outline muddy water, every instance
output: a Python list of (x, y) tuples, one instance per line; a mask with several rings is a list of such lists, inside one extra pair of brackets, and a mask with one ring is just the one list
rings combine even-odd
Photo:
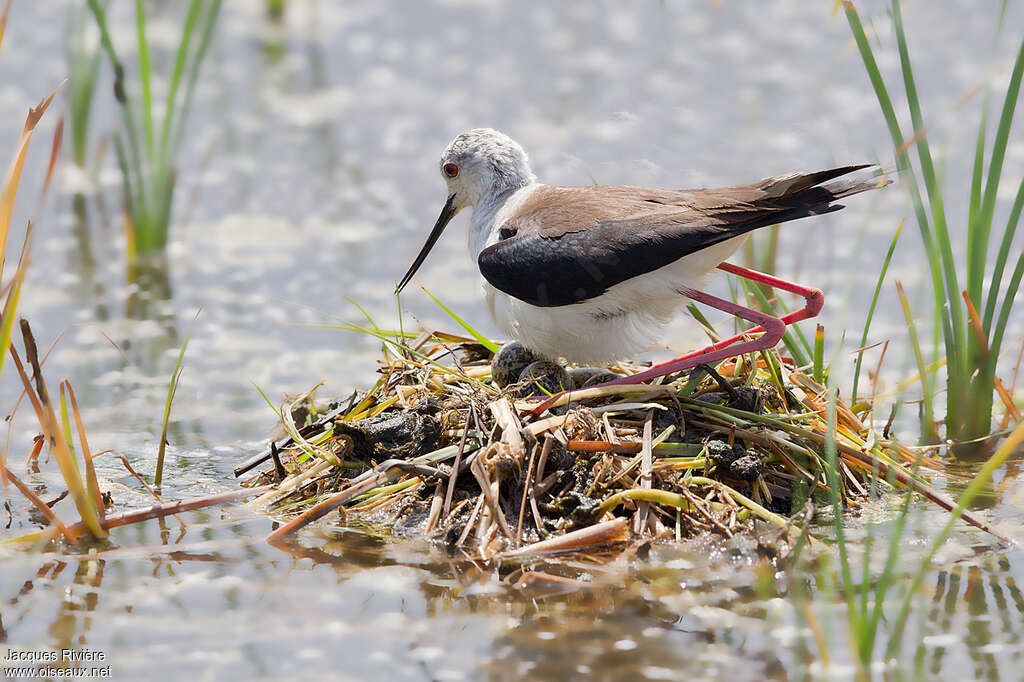
[[(261, 448), (274, 418), (252, 383), (276, 397), (326, 381), (322, 393), (339, 394), (370, 382), (376, 344), (366, 338), (311, 324), (361, 319), (352, 298), (384, 326), (397, 321), (392, 290), (444, 201), (435, 158), (453, 134), (471, 126), (495, 126), (520, 139), (546, 182), (700, 186), (743, 182), (796, 168), (887, 158), (887, 135), (842, 17), (804, 3), (592, 3), (561, 6), (537, 2), (339, 3), (295, 1), (280, 22), (267, 19), (263, 2), (228, 3), (203, 74), (181, 164), (168, 267), (141, 279), (127, 271), (109, 134), (116, 122), (106, 73), (93, 112), (90, 147), (97, 171), (61, 171), (42, 218), (22, 306), (43, 346), (64, 332), (46, 366), (51, 383), (69, 377), (82, 403), (93, 449), (122, 452), (141, 473), (152, 474), (167, 379), (191, 319), (199, 308), (170, 430), (168, 498), (230, 490), (232, 465)], [(781, 574), (746, 548), (711, 543), (597, 564), (563, 563), (548, 569), (585, 582), (563, 590), (516, 588), (513, 568), (495, 571), (407, 539), (388, 539), (324, 524), (304, 535), (291, 553), (264, 544), (271, 521), (243, 507), (184, 515), (185, 534), (175, 519), (118, 530), (92, 559), (74, 554), (0, 548), (0, 642), (17, 647), (72, 647), (105, 652), (115, 679), (227, 678), (426, 679), (797, 677), (820, 674), (800, 652), (810, 638)], [(911, 668), (942, 677), (1009, 679), (1020, 666), (1022, 554), (962, 531), (940, 555), (912, 618), (917, 638), (905, 658)], [(977, 101), (959, 102), (987, 79), (1002, 86), (1024, 16), (1012, 5), (997, 36), (993, 19), (970, 3), (917, 4), (905, 13), (931, 136), (941, 141), (952, 195), (965, 198)], [(906, 210), (905, 193), (896, 187), (854, 201), (842, 212), (782, 229), (778, 271), (821, 286), (829, 295), (824, 319), (832, 346), (858, 336), (882, 252)], [(15, 3), (0, 58), (0, 159), (9, 157), (26, 108), (65, 78), (63, 12), (48, 3)], [(475, 325), (491, 334), (461, 234), (468, 218), (459, 217), (422, 271), (420, 281)], [(894, 339), (881, 389), (891, 388), (911, 364), (894, 295), (886, 296), (871, 340)], [(1013, 467), (999, 473), (995, 497), (982, 513), (1007, 534), (1019, 536), (1024, 493)], [(15, 226), (31, 217), (59, 110), (52, 110), (40, 128), (26, 171)], [(909, 224), (891, 272), (908, 286), (915, 310), (927, 310), (919, 240)], [(825, 589), (815, 605), (839, 676), (849, 673), (841, 610)], [(99, 473), (121, 509), (149, 503), (114, 457), (106, 456)], [(155, 3), (149, 25), (163, 67), (179, 20), (174, 3)], [(945, 520), (941, 514), (921, 509), (904, 543), (910, 562)], [(424, 294), (405, 297), (406, 324), (452, 326)], [(12, 421), (9, 452), (18, 472), (35, 430), (24, 406)], [(115, 3), (114, 38), (126, 56), (133, 56), (131, 3)], [(852, 523), (855, 541), (872, 529), (885, 537), (889, 506), (881, 503)], [(1024, 146), (1018, 134), (1008, 154), (1004, 213), (1024, 166)], [(27, 478), (47, 499), (60, 491), (52, 463)], [(31, 528), (23, 502), (14, 496), (7, 537)], [(700, 338), (682, 319), (666, 338), (678, 349)], [(18, 400), (14, 376), (6, 371), (0, 393), (7, 410)], [(887, 45), (891, 41), (878, 4), (863, 3)], [(962, 241), (965, 202), (951, 201), (948, 210)], [(839, 355), (837, 372), (849, 376), (849, 355)], [(1019, 315), (1007, 338), (1024, 336)], [(895, 54), (882, 51), (883, 67), (895, 65)]]

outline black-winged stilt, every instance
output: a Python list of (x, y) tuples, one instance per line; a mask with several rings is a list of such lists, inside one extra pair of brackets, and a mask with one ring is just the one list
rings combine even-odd
[[(871, 165), (852, 165), (811, 173), (792, 173), (769, 178), (753, 184), (719, 189), (673, 190), (625, 186), (553, 186), (538, 183), (519, 144), (493, 129), (474, 129), (455, 138), (442, 154), (440, 169), (448, 187), (448, 198), (422, 250), (398, 286), (399, 292), (412, 278), (451, 219), (463, 208), (473, 207), (468, 244), (482, 274), (485, 301), (497, 326), (538, 354), (580, 362), (615, 361), (647, 347), (688, 298), (748, 320), (758, 326), (707, 347), (611, 383), (634, 383), (776, 345), (790, 323), (818, 315), (823, 302), (823, 291), (723, 262), (739, 248), (753, 229), (841, 209), (835, 200), (887, 184), (877, 178), (830, 181)], [(707, 273), (716, 268), (805, 297), (806, 306), (779, 318), (700, 291)]]

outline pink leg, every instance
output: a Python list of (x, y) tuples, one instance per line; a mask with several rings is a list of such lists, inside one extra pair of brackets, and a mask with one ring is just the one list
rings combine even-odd
[(802, 296), (806, 301), (804, 308), (786, 315), (780, 318), (787, 326), (794, 322), (814, 317), (819, 313), (823, 306), (824, 300), (824, 293), (819, 289), (812, 287), (808, 287), (753, 270), (728, 263), (721, 263), (717, 267), (722, 270), (739, 276)]
[[(745, 333), (718, 342), (698, 351), (691, 352), (675, 360), (657, 365), (645, 371), (608, 382), (601, 385), (630, 384), (640, 383), (662, 376), (676, 372), (694, 368), (698, 365), (715, 363), (734, 356), (761, 350), (775, 346), (785, 333), (786, 324), (782, 319), (744, 307), (706, 293), (694, 290), (683, 290), (682, 294), (693, 300), (759, 324)], [(735, 343), (748, 333), (765, 332), (758, 338), (740, 343)]]
[[(717, 362), (730, 357), (772, 347), (777, 344), (789, 324), (816, 316), (823, 306), (824, 296), (822, 290), (804, 286), (746, 268), (727, 263), (720, 263), (719, 269), (748, 279), (803, 296), (807, 302), (803, 308), (778, 318), (723, 300), (705, 293), (692, 290), (680, 292), (689, 298), (759, 324), (758, 326), (671, 361), (657, 365), (643, 372), (609, 382), (605, 385), (640, 383), (662, 376), (695, 367), (700, 364)], [(751, 333), (765, 332), (760, 338), (736, 344)]]
[[(599, 385), (636, 384), (702, 364), (718, 362), (727, 358), (772, 347), (783, 337), (786, 325), (816, 316), (823, 306), (824, 294), (818, 288), (808, 287), (729, 263), (721, 263), (717, 267), (724, 271), (805, 297), (806, 303), (802, 309), (787, 314), (779, 318), (735, 304), (699, 291), (691, 290), (679, 292), (694, 300), (754, 322), (759, 325), (741, 333), (717, 342), (701, 350), (692, 352), (674, 360), (657, 365), (645, 371), (608, 382)], [(532, 412), (539, 415), (562, 394), (557, 394), (539, 404)], [(737, 343), (749, 335), (764, 332), (760, 338)]]

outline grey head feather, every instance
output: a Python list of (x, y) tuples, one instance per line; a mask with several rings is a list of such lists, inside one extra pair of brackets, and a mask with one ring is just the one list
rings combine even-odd
[[(447, 147), (441, 157), (440, 166), (442, 167), (447, 163), (455, 163), (459, 168), (462, 175), (474, 174), (486, 185), (478, 188), (481, 193), (499, 193), (520, 188), (535, 182), (536, 178), (529, 166), (527, 155), (520, 145), (508, 136), (496, 130), (488, 128), (476, 128), (458, 135)], [(477, 201), (481, 197), (472, 197)]]

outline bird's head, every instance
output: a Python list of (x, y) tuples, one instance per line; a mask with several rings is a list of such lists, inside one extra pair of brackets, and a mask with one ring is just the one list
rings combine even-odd
[(492, 198), (496, 198), (535, 182), (535, 177), (530, 168), (526, 154), (518, 143), (497, 130), (486, 128), (477, 128), (458, 135), (446, 148), (440, 159), (439, 170), (447, 185), (447, 200), (424, 246), (395, 291), (399, 293), (414, 275), (452, 218), (465, 207), (476, 206)]

